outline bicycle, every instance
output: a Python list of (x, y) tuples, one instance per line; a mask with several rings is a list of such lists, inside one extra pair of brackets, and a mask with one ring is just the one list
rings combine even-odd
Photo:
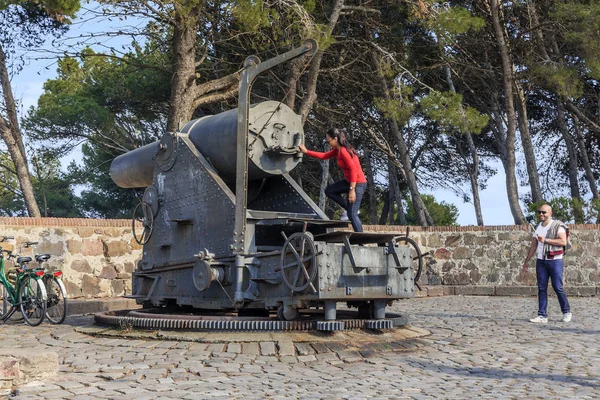
[[(9, 250), (5, 250), (0, 246), (0, 321), (4, 323), (15, 313), (18, 306), (26, 323), (31, 326), (39, 326), (45, 318), (47, 294), (42, 278), (44, 271), (36, 269), (25, 269), (21, 267), (21, 263), (32, 257), (18, 257)], [(5, 253), (8, 259), (12, 258), (16, 258), (17, 264), (14, 286), (7, 278), (5, 272)], [(0, 239), (0, 243), (15, 237), (4, 236)]]
[[(45, 315), (49, 322), (53, 324), (59, 324), (63, 323), (67, 315), (67, 302), (66, 289), (62, 280), (62, 271), (46, 271), (42, 264), (52, 257), (48, 254), (35, 254), (35, 259), (38, 264), (38, 270), (45, 271), (42, 279), (47, 292), (47, 306)], [(31, 247), (37, 245), (39, 242), (24, 242), (21, 248), (23, 247)], [(30, 260), (21, 265), (25, 267)]]

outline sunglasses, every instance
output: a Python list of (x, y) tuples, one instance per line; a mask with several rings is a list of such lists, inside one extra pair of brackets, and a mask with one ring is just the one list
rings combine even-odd
[(545, 211), (538, 211), (538, 214), (547, 214), (547, 212)]

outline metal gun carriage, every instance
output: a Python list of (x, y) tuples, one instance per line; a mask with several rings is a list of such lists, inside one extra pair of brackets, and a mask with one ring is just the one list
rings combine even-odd
[(359, 308), (359, 315), (375, 319), (385, 319), (385, 307), (393, 301), (414, 296), (415, 274), (410, 246), (399, 244), (393, 235), (335, 230), (349, 224), (330, 220), (289, 174), (303, 159), (297, 146), (304, 143), (304, 133), (300, 117), (281, 102), (268, 101), (250, 106), (248, 100), (253, 81), (262, 72), (276, 65), (316, 50), (316, 42), (308, 39), (303, 46), (262, 63), (255, 57), (248, 57), (242, 73), (238, 108), (188, 122), (179, 132), (166, 134), (161, 140), (117, 157), (111, 165), (111, 176), (117, 185), (127, 188), (148, 187), (134, 214), (134, 235), (143, 247), (143, 254), (133, 275), (133, 297), (144, 306), (173, 305), (203, 309), (259, 313), (276, 309), (281, 320), (294, 320), (301, 309), (324, 308), (324, 320), (336, 321), (336, 303), (345, 302)]

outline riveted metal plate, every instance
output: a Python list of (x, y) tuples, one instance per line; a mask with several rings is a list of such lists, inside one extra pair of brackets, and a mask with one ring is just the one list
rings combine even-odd
[(150, 205), (151, 208), (153, 213), (153, 216), (156, 217), (158, 213), (159, 207), (158, 190), (156, 186), (152, 185), (147, 188), (144, 193), (142, 201)]
[(156, 157), (156, 163), (160, 170), (164, 172), (169, 171), (174, 165), (176, 161), (177, 157), (177, 153), (176, 149), (178, 142), (177, 138), (170, 134), (171, 133), (167, 133), (160, 139), (158, 147)]

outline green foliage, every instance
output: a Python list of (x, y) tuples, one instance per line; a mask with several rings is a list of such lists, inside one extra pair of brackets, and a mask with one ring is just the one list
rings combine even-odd
[(600, 210), (600, 201), (594, 200), (588, 202), (575, 198), (561, 196), (550, 200), (536, 203), (531, 203), (527, 205), (527, 209), (530, 213), (534, 214), (538, 223), (540, 222), (537, 211), (542, 205), (547, 204), (552, 207), (553, 214), (552, 218), (557, 219), (566, 223), (577, 223), (575, 224), (591, 223), (598, 218), (598, 210)]
[(138, 48), (136, 52), (128, 55), (125, 60), (115, 60), (106, 56), (99, 55), (88, 49), (83, 52), (81, 61), (68, 57), (58, 61), (58, 79), (47, 81), (44, 85), (44, 92), (38, 100), (38, 107), (31, 110), (23, 125), (34, 139), (50, 140), (55, 143), (76, 138), (86, 138), (97, 145), (119, 152), (138, 147), (141, 143), (155, 138), (157, 134), (148, 134), (148, 129), (157, 130), (151, 124), (161, 124), (166, 115), (168, 107), (167, 101), (170, 89), (168, 73), (162, 69), (137, 67), (137, 60), (144, 59), (145, 65), (162, 65), (167, 62), (166, 56)]
[(66, 17), (73, 17), (80, 8), (80, 0), (30, 0), (26, 1), (20, 0), (0, 0), (0, 11), (4, 10), (10, 5), (30, 6), (34, 5), (39, 8), (45, 10), (47, 14), (59, 20), (66, 21)]
[(586, 1), (569, 0), (565, 2), (557, 2), (552, 16), (566, 29), (564, 37), (567, 42), (576, 47), (580, 56), (583, 56), (589, 75), (597, 79), (600, 79), (600, 31), (597, 26), (600, 26), (600, 2), (596, 0)]
[(554, 91), (564, 98), (577, 98), (583, 94), (583, 83), (580, 78), (576, 69), (573, 67), (543, 64), (534, 66), (531, 69), (533, 79), (539, 81), (546, 87)]
[(8, 154), (1, 152), (0, 155), (0, 179), (0, 215), (7, 216), (27, 216), (27, 212), (20, 191), (18, 190), (19, 186), (16, 175), (14, 172), (14, 166)]
[(231, 12), (232, 15), (240, 25), (242, 29), (245, 29), (250, 31), (259, 29), (260, 28), (268, 27), (272, 22), (279, 19), (279, 15), (272, 9), (266, 8), (262, 0), (238, 0), (232, 5)]
[(428, 18), (423, 21), (424, 25), (431, 29), (438, 38), (441, 43), (449, 43), (455, 40), (455, 36), (466, 33), (469, 31), (479, 31), (484, 27), (486, 23), (484, 19), (480, 17), (473, 16), (469, 10), (460, 6), (450, 6), (447, 2), (435, 0), (432, 6), (435, 12)]
[[(111, 218), (129, 217), (134, 205), (139, 201), (135, 199), (136, 192), (118, 188), (110, 178), (108, 170), (112, 159), (119, 154), (155, 140), (162, 134), (167, 111), (170, 86), (170, 76), (164, 69), (151, 66), (162, 66), (168, 62), (168, 55), (138, 47), (122, 61), (99, 55), (90, 50), (84, 51), (81, 59), (66, 58), (59, 61), (57, 79), (47, 81), (44, 86), (44, 92), (38, 101), (38, 107), (31, 110), (23, 125), (31, 137), (57, 146), (58, 152), (68, 152), (74, 141), (88, 140), (84, 150), (83, 165), (79, 168), (71, 168), (70, 177), (79, 184), (90, 185), (82, 192), (81, 199), (75, 199), (79, 214)], [(66, 202), (69, 195), (57, 182), (46, 179), (45, 183), (51, 186), (57, 197), (50, 196), (51, 191), (45, 190), (46, 201), (50, 201), (48, 208), (52, 214), (57, 212), (50, 202), (63, 203), (64, 212), (71, 215), (76, 212)], [(149, 67), (143, 68), (141, 60)]]
[(109, 171), (111, 162), (113, 158), (111, 154), (103, 151), (99, 148), (88, 144), (82, 145), (83, 161), (83, 167), (79, 167), (73, 164), (69, 168), (70, 174), (76, 178), (78, 183), (83, 184), (87, 184), (89, 188), (82, 191), (79, 203), (81, 209), (87, 217), (102, 218), (131, 218), (133, 209), (139, 202), (143, 193), (137, 190), (118, 188), (110, 177)]
[(374, 101), (376, 107), (388, 118), (394, 118), (400, 126), (404, 125), (408, 122), (412, 115), (414, 108), (414, 104), (407, 102), (402, 99), (391, 99), (375, 98)]
[(421, 99), (420, 104), (425, 114), (438, 123), (441, 127), (459, 131), (463, 133), (480, 133), (483, 128), (487, 125), (489, 119), (488, 115), (482, 114), (472, 107), (464, 107), (462, 103), (462, 95), (450, 92), (439, 92), (435, 91), (425, 98)]
[[(423, 194), (421, 197), (433, 221), (436, 226), (453, 226), (457, 225), (457, 219), (459, 214), (458, 209), (455, 205), (447, 203), (443, 201), (438, 203), (432, 195), (427, 195)], [(406, 218), (408, 225), (419, 225), (412, 202), (410, 200), (407, 207)]]

